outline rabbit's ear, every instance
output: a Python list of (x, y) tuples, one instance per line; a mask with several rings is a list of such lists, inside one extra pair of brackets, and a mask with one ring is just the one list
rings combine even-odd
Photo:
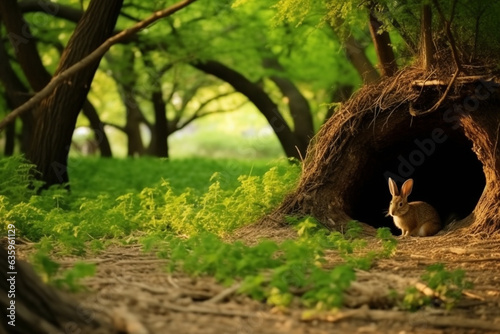
[(413, 179), (409, 179), (403, 183), (401, 190), (402, 194), (402, 197), (406, 198), (407, 197), (411, 194), (412, 189), (413, 185)]
[(388, 179), (389, 189), (392, 196), (399, 196), (399, 191), (396, 184), (394, 180), (393, 180), (389, 177)]

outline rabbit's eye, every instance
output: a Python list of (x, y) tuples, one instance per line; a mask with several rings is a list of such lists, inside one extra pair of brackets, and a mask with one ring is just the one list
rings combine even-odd
[(399, 206), (400, 208), (403, 204), (401, 201), (399, 204)]

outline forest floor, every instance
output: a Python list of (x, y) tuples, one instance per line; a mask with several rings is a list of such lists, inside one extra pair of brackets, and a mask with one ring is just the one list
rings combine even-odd
[[(369, 273), (357, 271), (357, 280), (349, 290), (345, 300), (351, 306), (334, 313), (318, 314), (305, 321), (302, 317), (305, 308), (293, 305), (287, 309), (278, 309), (236, 293), (238, 285), (229, 287), (218, 284), (210, 277), (193, 278), (181, 273), (169, 274), (165, 269), (167, 260), (158, 259), (154, 254), (142, 252), (140, 245), (112, 246), (97, 256), (84, 260), (97, 264), (97, 274), (82, 281), (88, 291), (72, 295), (84, 306), (92, 311), (85, 316), (107, 322), (116, 331), (98, 330), (93, 333), (128, 333), (132, 334), (163, 333), (189, 334), (232, 333), (236, 334), (307, 333), (313, 334), (342, 333), (500, 333), (500, 239), (480, 239), (473, 237), (436, 236), (427, 238), (400, 238), (396, 254), (388, 259), (378, 260)], [(474, 285), (472, 289), (464, 291), (464, 297), (457, 306), (449, 311), (439, 306), (413, 312), (401, 311), (387, 303), (387, 295), (392, 290), (404, 289), (418, 281), (427, 266), (438, 262), (445, 264), (447, 269), (462, 268)], [(69, 267), (82, 258), (59, 258), (63, 266)], [(327, 256), (330, 265), (340, 262), (339, 258), (333, 253)], [(368, 241), (368, 248), (378, 242), (374, 239)]]

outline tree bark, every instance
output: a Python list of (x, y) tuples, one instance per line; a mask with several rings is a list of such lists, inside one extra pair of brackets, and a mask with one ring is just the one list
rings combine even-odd
[(22, 69), (32, 88), (36, 91), (40, 90), (50, 81), (51, 77), (43, 65), (36, 46), (36, 42), (30, 31), (28, 23), (25, 21), (19, 8), (16, 0), (2, 0), (0, 3), (0, 12), (2, 20), (7, 29), (7, 33), (16, 53), (16, 57)]
[(372, 38), (382, 74), (382, 76), (392, 76), (396, 73), (397, 69), (397, 65), (394, 53), (391, 45), (391, 41), (388, 31), (380, 31), (382, 24), (376, 17), (374, 11), (373, 4), (369, 10), (369, 27)]
[[(44, 99), (36, 112), (39, 118), (36, 125), (32, 145), (26, 157), (36, 165), (46, 187), (56, 184), (63, 184), (68, 182), (67, 165), (67, 160), (76, 120), (85, 100), (95, 73), (99, 64), (100, 58), (90, 65), (87, 70), (78, 72), (56, 88), (48, 97)], [(123, 0), (111, 0), (104, 2), (92, 0), (83, 16), (79, 22), (63, 53), (55, 75), (60, 73), (86, 56), (97, 48), (109, 37), (113, 30), (122, 5)]]
[[(0, 43), (0, 81), (3, 85), (6, 91), (7, 104), (12, 110), (23, 104), (28, 99), (29, 93), (28, 89), (19, 78), (11, 66), (8, 54), (3, 43)], [(31, 140), (34, 124), (34, 120), (33, 113), (29, 112), (24, 114), (20, 117), (23, 123), (21, 134), (20, 147), (20, 151), (24, 153), (28, 150)], [(13, 145), (16, 144), (12, 141), (8, 141), (11, 148), (6, 148), (5, 154), (14, 149)], [(14, 131), (15, 136), (15, 126), (11, 126), (8, 131)], [(7, 138), (11, 138), (10, 134)]]
[(434, 55), (435, 51), (432, 36), (432, 7), (428, 4), (422, 5), (421, 22), (421, 59), (423, 67), (427, 72), (433, 67), (434, 63)]
[(266, 118), (276, 134), (287, 157), (292, 157), (300, 159), (300, 155), (296, 149), (298, 143), (294, 134), (280, 113), (278, 107), (269, 97), (262, 88), (248, 79), (238, 72), (216, 61), (209, 60), (202, 62), (201, 61), (192, 63), (192, 66), (204, 72), (215, 76), (233, 86), (239, 92), (246, 96), (258, 109)]
[(349, 35), (343, 43), (345, 49), (346, 55), (348, 59), (354, 67), (362, 79), (364, 84), (372, 84), (378, 82), (380, 78), (379, 74), (368, 58), (364, 52), (364, 48), (360, 44), (352, 35)]
[(122, 85), (124, 98), (124, 102), (126, 110), (126, 124), (124, 128), (128, 140), (127, 145), (127, 155), (131, 157), (135, 156), (139, 156), (143, 155), (145, 150), (140, 129), (140, 123), (145, 119), (139, 107), (139, 105), (136, 99), (133, 91), (133, 87), (129, 84)]
[(107, 136), (104, 130), (104, 125), (101, 121), (97, 112), (97, 111), (87, 98), (84, 103), (82, 111), (89, 121), (92, 129), (94, 133), (94, 137), (99, 147), (100, 152), (102, 157), (112, 157), (112, 153), (110, 144)]
[(5, 136), (4, 155), (7, 156), (12, 156), (14, 152), (15, 146), (15, 133), (16, 135), (15, 128), (15, 122), (14, 122), (10, 124), (9, 124), (6, 129)]
[(18, 3), (19, 8), (22, 13), (39, 12), (43, 12), (47, 14), (61, 18), (77, 23), (81, 18), (84, 12), (78, 8), (73, 7), (50, 1), (30, 0), (23, 0)]
[(161, 85), (159, 82), (152, 94), (152, 100), (154, 111), (155, 118), (155, 122), (152, 127), (152, 134), (150, 148), (150, 153), (158, 157), (168, 157), (169, 154), (168, 149), (168, 121), (166, 115), (166, 106), (161, 89)]
[[(151, 135), (151, 141), (148, 149), (148, 153), (158, 157), (169, 157), (168, 137), (171, 133), (169, 130), (169, 121), (167, 118), (167, 104), (163, 95), (161, 79), (165, 72), (169, 70), (173, 65), (169, 65), (164, 68), (155, 72), (157, 74), (149, 79), (154, 81), (153, 83), (154, 87), (150, 97), (153, 105), (154, 115), (154, 124), (150, 125)], [(154, 48), (150, 47), (141, 47), (142, 58), (145, 66), (151, 69), (155, 69), (155, 64), (151, 57), (149, 52), (154, 51)], [(176, 90), (173, 88), (172, 93)]]
[[(309, 103), (292, 81), (277, 74), (269, 76), (270, 78), (280, 90), (283, 95), (288, 99), (287, 103), (293, 120), (294, 129), (293, 131), (297, 141), (297, 147), (303, 157), (305, 156), (309, 143), (315, 132), (312, 115)], [(264, 66), (271, 69), (281, 72), (284, 70), (280, 63), (274, 58), (264, 59)]]

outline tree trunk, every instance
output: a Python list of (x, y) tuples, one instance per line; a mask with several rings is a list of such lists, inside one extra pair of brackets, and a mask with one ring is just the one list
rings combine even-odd
[[(280, 90), (284, 97), (288, 99), (287, 103), (293, 120), (294, 129), (293, 131), (297, 141), (297, 147), (300, 152), (304, 156), (310, 141), (314, 134), (315, 133), (312, 115), (309, 103), (292, 81), (278, 74), (270, 75), (270, 78)], [(264, 66), (268, 68), (273, 69), (280, 72), (284, 71), (280, 63), (274, 58), (264, 59)]]
[[(17, 261), (14, 268), (10, 268), (7, 261), (8, 257), (7, 249), (0, 247), (0, 256), (5, 260), (0, 263), (1, 276), (0, 283), (0, 305), (6, 314), (0, 326), (0, 332), (14, 334), (38, 333), (42, 334), (63, 333), (76, 330), (80, 333), (95, 333), (98, 327), (103, 331), (106, 326), (111, 333), (111, 325), (97, 322), (93, 312), (84, 308), (80, 305), (54, 289), (44, 284), (38, 277), (29, 264), (23, 261)], [(14, 271), (17, 274), (9, 274)]]
[(158, 83), (157, 87), (152, 94), (152, 101), (154, 109), (155, 121), (152, 127), (152, 131), (151, 142), (149, 150), (150, 153), (158, 157), (168, 157), (168, 121), (166, 115), (166, 106), (161, 89), (161, 85), (162, 84)]
[(110, 144), (106, 134), (104, 130), (104, 125), (101, 121), (97, 112), (93, 105), (92, 105), (88, 99), (86, 99), (83, 106), (82, 111), (89, 121), (92, 129), (94, 133), (94, 137), (99, 147), (100, 152), (102, 157), (112, 157), (112, 153)]
[(43, 65), (37, 49), (35, 38), (31, 34), (29, 26), (24, 20), (16, 0), (2, 0), (0, 3), (0, 14), (7, 29), (7, 33), (16, 53), (16, 57), (25, 75), (33, 90), (38, 91), (42, 89), (51, 80), (51, 75), (48, 73)]
[(144, 145), (140, 128), (140, 124), (144, 121), (144, 117), (135, 96), (133, 88), (133, 83), (122, 83), (121, 84), (123, 99), (126, 110), (126, 123), (124, 129), (125, 133), (127, 136), (127, 155), (130, 157), (143, 155), (145, 151)]
[[(321, 129), (305, 160), (302, 175), (297, 189), (285, 199), (281, 206), (272, 214), (271, 219), (275, 221), (289, 215), (312, 215), (330, 229), (342, 230), (347, 222), (354, 219), (375, 227), (389, 227), (397, 234), (392, 218), (384, 216), (391, 198), (387, 184), (388, 176), (400, 183), (409, 178), (416, 180), (410, 201), (426, 201), (435, 207), (444, 223), (449, 223), (447, 218), (451, 216), (457, 217), (458, 222), (445, 225), (446, 231), (465, 226), (464, 233), (494, 234), (500, 232), (500, 146), (496, 145), (500, 123), (500, 85), (494, 82), (470, 79), (470, 77), (458, 78), (453, 95), (443, 102), (435, 112), (416, 114), (421, 116), (412, 116), (408, 111), (416, 106), (423, 111), (428, 110), (434, 105), (442, 89), (439, 84), (426, 84), (424, 92), (421, 84), (428, 76), (425, 71), (417, 74), (414, 68), (400, 73), (397, 78), (387, 78), (377, 85), (364, 87), (335, 113)], [(388, 91), (386, 87), (395, 87), (393, 80), (397, 80), (397, 90)]]
[(383, 24), (375, 17), (373, 5), (369, 12), (369, 25), (370, 31), (372, 38), (382, 74), (382, 76), (392, 76), (396, 73), (397, 69), (397, 65), (393, 50), (391, 44), (389, 33), (386, 31), (379, 31)]
[[(43, 100), (37, 111), (37, 122), (31, 148), (28, 152), (27, 156), (36, 166), (46, 187), (56, 184), (63, 184), (68, 182), (67, 165), (67, 160), (73, 133), (78, 115), (83, 105), (99, 63), (97, 60), (87, 70), (79, 72), (70, 78), (56, 89), (51, 95)], [(113, 30), (122, 5), (123, 0), (112, 0), (104, 2), (92, 0), (64, 50), (57, 70), (56, 75), (77, 62), (95, 49), (109, 37)]]
[(378, 82), (380, 78), (379, 74), (368, 58), (364, 52), (364, 48), (360, 44), (352, 35), (349, 35), (343, 43), (345, 49), (346, 55), (348, 59), (354, 67), (362, 79), (364, 84), (372, 84)]
[(14, 152), (15, 146), (15, 137), (16, 133), (15, 128), (15, 122), (11, 122), (13, 123), (8, 124), (6, 128), (5, 134), (5, 138), (4, 155), (7, 156), (12, 156)]
[(246, 96), (258, 109), (266, 118), (273, 129), (279, 140), (287, 157), (292, 157), (300, 159), (300, 155), (297, 149), (297, 140), (292, 131), (282, 116), (279, 112), (278, 107), (269, 97), (261, 87), (250, 81), (240, 73), (218, 62), (208, 61), (192, 63), (192, 66), (206, 73), (211, 74), (228, 83), (234, 87), (239, 92)]
[[(0, 43), (0, 81), (3, 85), (6, 91), (7, 103), (10, 109), (14, 109), (26, 102), (29, 96), (29, 91), (17, 75), (11, 65), (8, 54), (4, 46), (4, 43)], [(34, 124), (34, 120), (33, 113), (27, 112), (22, 115), (21, 119), (23, 123), (21, 135), (20, 150), (23, 153), (27, 151), (31, 142), (32, 131)], [(9, 146), (13, 148), (14, 142), (9, 142)], [(15, 130), (15, 126), (11, 126), (10, 131)], [(6, 154), (10, 149), (6, 148)]]
[(432, 9), (429, 3), (422, 5), (421, 22), (421, 59), (423, 67), (428, 72), (434, 65), (434, 55), (435, 51), (432, 36)]

